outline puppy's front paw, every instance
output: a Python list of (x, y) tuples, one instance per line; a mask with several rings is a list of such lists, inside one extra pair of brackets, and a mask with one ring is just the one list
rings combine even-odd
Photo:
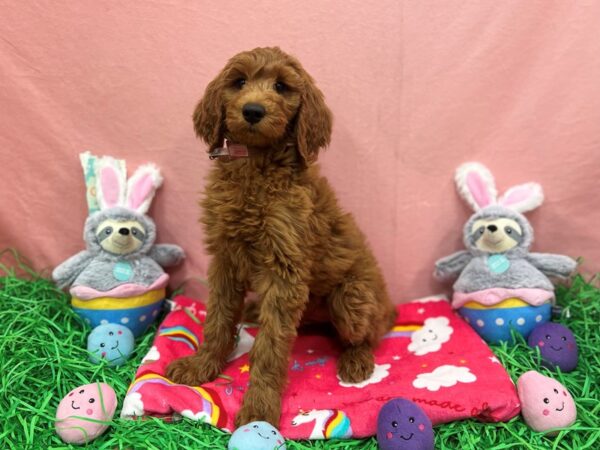
[(178, 359), (170, 363), (166, 370), (167, 377), (175, 383), (193, 386), (198, 386), (215, 379), (221, 371), (222, 365), (218, 360), (209, 353), (204, 351), (201, 351), (194, 355)]
[(251, 386), (244, 396), (243, 403), (241, 408), (236, 415), (235, 424), (236, 428), (254, 421), (265, 421), (277, 428), (279, 427), (281, 404), (281, 398), (279, 393), (271, 389), (253, 389)]
[(368, 351), (364, 351), (350, 348), (343, 352), (338, 360), (338, 375), (343, 382), (350, 383), (359, 383), (369, 378), (372, 374), (374, 370), (374, 358), (372, 353)]

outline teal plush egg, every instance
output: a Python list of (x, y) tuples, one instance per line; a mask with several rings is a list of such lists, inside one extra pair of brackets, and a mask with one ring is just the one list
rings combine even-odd
[(269, 423), (261, 421), (255, 421), (247, 424), (238, 428), (232, 435), (228, 445), (228, 450), (286, 450), (285, 440), (278, 430)]
[(473, 301), (465, 303), (457, 312), (469, 323), (486, 342), (494, 344), (512, 341), (511, 330), (514, 330), (526, 339), (534, 328), (543, 323), (550, 321), (551, 315), (551, 306), (550, 302), (537, 306), (533, 306), (517, 298), (511, 298), (489, 307)]
[(134, 336), (130, 329), (122, 325), (109, 323), (94, 328), (88, 337), (87, 346), (90, 362), (97, 363), (103, 360), (107, 361), (109, 366), (119, 366), (126, 362), (129, 358), (134, 348)]

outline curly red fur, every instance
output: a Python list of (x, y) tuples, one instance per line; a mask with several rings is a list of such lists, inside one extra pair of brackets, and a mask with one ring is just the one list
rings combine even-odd
[[(395, 320), (395, 309), (389, 299), (381, 272), (373, 255), (351, 215), (342, 211), (328, 182), (314, 163), (320, 149), (330, 142), (332, 119), (321, 92), (297, 60), (276, 48), (260, 48), (234, 56), (207, 89), (194, 114), (194, 126), (197, 134), (212, 148), (221, 145), (224, 138), (249, 146), (253, 151), (249, 158), (218, 162), (209, 177), (202, 205), (208, 252), (213, 256), (208, 273), (210, 290), (204, 342), (197, 354), (171, 363), (166, 373), (175, 382), (197, 385), (217, 378), (234, 346), (235, 330), (242, 317), (245, 293), (250, 289), (258, 294), (260, 302), (251, 304), (247, 312), (256, 316), (261, 327), (250, 354), (250, 385), (236, 420), (238, 426), (254, 420), (266, 420), (278, 426), (281, 406), (280, 397), (285, 385), (291, 347), (301, 321), (324, 320), (334, 325), (343, 350), (337, 365), (340, 378), (348, 382), (359, 382), (369, 377), (374, 369), (373, 349)], [(266, 114), (257, 124), (250, 124), (243, 118), (242, 107), (249, 102), (262, 104)]]

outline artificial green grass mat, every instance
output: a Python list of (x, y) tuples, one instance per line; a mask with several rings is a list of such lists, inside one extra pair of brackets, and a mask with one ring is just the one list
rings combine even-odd
[[(67, 295), (56, 289), (51, 282), (16, 262), (10, 268), (0, 264), (0, 424), (0, 449), (57, 449), (82, 448), (63, 443), (54, 432), (54, 415), (58, 402), (74, 387), (96, 381), (106, 382), (114, 388), (121, 403), (138, 364), (151, 345), (154, 328), (138, 341), (134, 357), (120, 369), (89, 363), (85, 351), (88, 329), (69, 307)], [(576, 424), (552, 439), (530, 430), (519, 416), (508, 423), (486, 424), (471, 420), (442, 425), (435, 428), (436, 449), (600, 449), (600, 289), (594, 287), (595, 281), (587, 282), (578, 275), (569, 288), (561, 287), (557, 291), (558, 303), (565, 308), (559, 321), (569, 326), (576, 336), (580, 353), (579, 365), (574, 372), (566, 374), (549, 372), (538, 365), (536, 353), (522, 340), (514, 347), (496, 346), (492, 348), (516, 382), (522, 372), (533, 369), (556, 378), (569, 389), (577, 403), (578, 416)], [(169, 423), (156, 419), (138, 421), (118, 419), (118, 410), (111, 429), (86, 447), (98, 449), (226, 449), (229, 435), (211, 427), (184, 419), (176, 423)], [(287, 449), (377, 449), (376, 440), (369, 439), (344, 441), (287, 441)]]

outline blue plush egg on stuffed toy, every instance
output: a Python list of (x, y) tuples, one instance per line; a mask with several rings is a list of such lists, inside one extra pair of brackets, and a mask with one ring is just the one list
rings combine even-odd
[(381, 450), (434, 450), (434, 435), (431, 421), (423, 410), (413, 402), (402, 398), (396, 398), (386, 403), (380, 410), (377, 421), (377, 442)]
[(278, 430), (269, 423), (261, 421), (255, 421), (247, 424), (238, 428), (232, 435), (228, 445), (228, 450), (286, 450), (285, 440)]
[(130, 356), (134, 348), (134, 337), (132, 331), (128, 328), (122, 325), (110, 324), (100, 325), (93, 329), (88, 338), (87, 345), (87, 349), (90, 354), (90, 361), (97, 363), (102, 360), (106, 360), (109, 366), (117, 366), (125, 363)]
[(538, 347), (542, 358), (542, 366), (552, 369), (558, 367), (564, 372), (568, 372), (572, 371), (576, 368), (578, 361), (578, 348), (573, 333), (566, 327), (557, 323), (545, 323), (535, 328), (531, 333), (528, 339), (529, 346), (533, 348)]

